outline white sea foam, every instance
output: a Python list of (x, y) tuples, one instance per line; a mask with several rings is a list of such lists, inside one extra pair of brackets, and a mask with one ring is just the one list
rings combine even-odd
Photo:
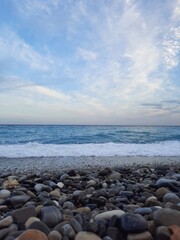
[(84, 156), (180, 156), (180, 141), (166, 141), (166, 142), (147, 144), (133, 144), (115, 143), (93, 144), (62, 144), (58, 145), (54, 144), (45, 144), (33, 143), (10, 145), (0, 145), (0, 157), (18, 158), (27, 157), (42, 157), (73, 156), (77, 157)]

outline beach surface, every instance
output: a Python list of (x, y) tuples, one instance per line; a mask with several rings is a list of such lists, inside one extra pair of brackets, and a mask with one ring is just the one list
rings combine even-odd
[(85, 156), (79, 157), (75, 157), (42, 157), (34, 158), (36, 157), (30, 158), (8, 158), (0, 157), (0, 172), (3, 173), (7, 172), (18, 173), (35, 172), (37, 173), (46, 171), (55, 172), (59, 172), (63, 170), (74, 169), (83, 169), (102, 168), (106, 167), (127, 166), (150, 165), (154, 166), (155, 165), (165, 165), (163, 164), (169, 165), (180, 166), (180, 156), (172, 157), (161, 157), (163, 156), (155, 157), (146, 157), (142, 156), (130, 157), (121, 157), (117, 156), (109, 157), (94, 157), (96, 156), (89, 157)]

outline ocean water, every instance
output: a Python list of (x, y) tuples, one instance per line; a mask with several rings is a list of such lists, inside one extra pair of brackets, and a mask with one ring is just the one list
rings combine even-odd
[(180, 126), (95, 126), (43, 125), (0, 125), (0, 157), (38, 157), (61, 156), (180, 156)]

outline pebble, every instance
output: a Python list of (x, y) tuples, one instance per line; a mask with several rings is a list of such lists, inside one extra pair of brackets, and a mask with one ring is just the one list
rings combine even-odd
[(166, 208), (162, 208), (164, 209), (160, 209), (154, 212), (154, 221), (156, 226), (165, 226), (176, 225), (180, 226), (180, 211), (174, 210), (175, 209)]
[(38, 230), (32, 229), (31, 230), (27, 230), (21, 234), (18, 238), (15, 239), (17, 240), (48, 240), (47, 236), (42, 232)]
[(166, 193), (163, 197), (163, 202), (166, 202), (164, 203), (169, 202), (176, 204), (180, 202), (180, 198), (174, 193), (168, 192), (170, 193)]
[(152, 240), (153, 239), (151, 234), (147, 231), (144, 232), (135, 234), (131, 234), (131, 233), (127, 235), (127, 240)]
[(49, 228), (53, 227), (59, 223), (62, 219), (62, 215), (60, 211), (57, 207), (53, 206), (46, 206), (41, 209), (41, 214), (42, 222), (46, 224)]
[(75, 240), (101, 240), (101, 238), (97, 235), (91, 232), (82, 231), (80, 232), (75, 236)]
[(7, 217), (1, 220), (0, 223), (0, 228), (4, 228), (10, 226), (12, 224), (13, 220), (12, 216), (7, 216)]
[(127, 214), (122, 215), (120, 219), (121, 220), (121, 224), (124, 231), (129, 232), (142, 232), (146, 230), (147, 230), (147, 221), (144, 217), (139, 214), (125, 213)]
[(54, 230), (50, 232), (48, 236), (48, 240), (61, 240), (62, 238), (62, 236), (58, 231)]
[(26, 230), (27, 228), (28, 230), (28, 228), (32, 223), (36, 221), (40, 221), (40, 219), (36, 217), (30, 217), (30, 219), (29, 217), (25, 223)]
[(0, 199), (5, 199), (9, 197), (11, 193), (9, 190), (3, 189), (1, 190), (0, 191)]
[[(131, 167), (122, 167), (88, 170), (72, 170), (59, 173), (47, 172), (13, 176), (9, 174), (3, 174), (0, 178), (0, 239), (5, 240), (16, 240), (20, 237), (30, 240), (29, 235), (31, 233), (35, 234), (33, 239), (63, 240), (84, 239), (100, 239), (107, 240), (132, 239), (147, 240), (151, 239), (158, 240), (173, 240), (179, 231), (180, 219), (180, 176), (178, 166), (160, 166), (155, 168), (146, 166), (138, 167), (135, 166)], [(40, 232), (41, 236), (39, 237), (36, 231)]]
[(94, 218), (96, 221), (99, 220), (103, 219), (108, 220), (113, 216), (121, 217), (125, 212), (121, 210), (111, 210), (113, 211), (108, 211), (101, 213), (97, 214)]
[(34, 206), (30, 206), (30, 207), (21, 208), (13, 211), (12, 215), (14, 219), (17, 223), (24, 223), (31, 217), (36, 217), (36, 213), (35, 208)]

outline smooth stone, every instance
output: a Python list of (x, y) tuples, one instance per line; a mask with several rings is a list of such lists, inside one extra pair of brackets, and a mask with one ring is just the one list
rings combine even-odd
[(50, 192), (50, 196), (54, 197), (58, 197), (59, 199), (60, 195), (60, 190), (58, 189), (56, 189)]
[(163, 198), (163, 202), (166, 202), (164, 203), (169, 202), (176, 204), (180, 202), (180, 198), (174, 193), (168, 192), (170, 193), (166, 193)]
[(61, 190), (64, 186), (64, 183), (60, 182), (58, 182), (57, 185)]
[(11, 193), (9, 190), (3, 189), (0, 191), (0, 199), (5, 199), (9, 197)]
[(19, 204), (25, 204), (31, 197), (27, 195), (15, 195), (17, 196), (13, 196), (10, 200), (12, 205), (15, 206)]
[(139, 208), (135, 209), (135, 213), (142, 215), (144, 215), (152, 213), (152, 209), (148, 207), (142, 207), (144, 208)]
[(27, 230), (21, 234), (18, 238), (15, 239), (17, 240), (48, 240), (47, 236), (42, 232), (38, 230), (32, 229), (28, 230)]
[(67, 178), (71, 177), (67, 174), (65, 173), (61, 175), (60, 180), (62, 182), (64, 182)]
[(163, 197), (164, 195), (170, 191), (168, 189), (164, 187), (161, 187), (157, 189), (155, 193), (155, 195), (157, 198), (158, 199), (164, 198)]
[(91, 212), (91, 209), (88, 207), (79, 207), (81, 208), (77, 208), (76, 211), (78, 213), (83, 214), (87, 214)]
[(180, 183), (177, 181), (173, 179), (160, 178), (156, 183), (156, 186), (159, 187), (167, 187), (174, 191), (178, 191), (180, 186)]
[(121, 173), (117, 172), (118, 171), (113, 171), (108, 177), (108, 178), (113, 180), (114, 179), (120, 179), (121, 177)]
[(7, 216), (7, 217), (1, 220), (0, 223), (0, 228), (3, 228), (8, 227), (12, 224), (13, 220), (12, 216)]
[(53, 206), (46, 206), (41, 209), (41, 214), (42, 222), (46, 224), (47, 226), (51, 228), (57, 225), (62, 219), (63, 218), (61, 213), (59, 209), (57, 207)]
[(80, 232), (81, 230), (82, 232), (82, 227), (78, 221), (74, 218), (73, 217), (70, 221), (70, 223), (76, 233)]
[(61, 240), (62, 238), (62, 237), (61, 233), (55, 230), (54, 230), (50, 232), (48, 236), (48, 240)]
[(154, 212), (154, 221), (156, 226), (165, 226), (176, 225), (180, 226), (180, 211), (174, 210), (175, 209), (165, 208), (164, 209), (160, 209)]
[(145, 203), (146, 206), (153, 206), (157, 205), (157, 198), (154, 196), (152, 196), (148, 198), (147, 199)]
[(40, 231), (44, 233), (48, 236), (48, 235), (50, 232), (50, 230), (48, 226), (42, 222), (40, 221), (36, 221), (32, 223), (31, 223), (28, 228), (29, 229), (35, 229)]
[(70, 224), (68, 223), (63, 223), (61, 224), (59, 229), (61, 234), (69, 237), (70, 238), (74, 238), (76, 234), (74, 230)]
[(36, 217), (30, 217), (30, 219), (29, 217), (25, 223), (26, 230), (27, 228), (28, 230), (28, 228), (32, 223), (36, 221), (40, 221), (40, 219)]
[(12, 215), (14, 219), (17, 223), (24, 223), (31, 217), (36, 217), (36, 213), (35, 208), (34, 206), (30, 206), (30, 207), (21, 208), (16, 210), (14, 210)]
[(108, 211), (101, 213), (97, 214), (94, 218), (96, 221), (99, 220), (103, 219), (107, 220), (111, 219), (112, 215), (113, 216), (121, 217), (125, 212), (121, 210), (110, 210), (112, 211)]
[(129, 233), (127, 236), (127, 240), (152, 240), (153, 239), (151, 234), (147, 231), (144, 232), (135, 234)]
[(101, 238), (97, 235), (91, 232), (82, 231), (80, 232), (75, 236), (75, 240), (101, 240)]
[(49, 186), (39, 183), (37, 184), (36, 184), (34, 188), (36, 192), (44, 192), (42, 191), (51, 192), (52, 190), (53, 189)]
[(104, 236), (102, 240), (115, 240), (113, 239), (109, 236), (105, 236), (105, 238)]
[(123, 215), (122, 215), (120, 219), (123, 230), (127, 232), (141, 232), (146, 231), (148, 226), (147, 221), (144, 217), (138, 214), (127, 213)]
[(76, 208), (75, 207), (73, 203), (69, 201), (66, 201), (65, 203), (64, 201), (63, 208), (65, 208), (72, 210)]
[(130, 198), (135, 194), (131, 191), (121, 191), (119, 195), (122, 197), (125, 197)]
[(30, 196), (32, 198), (36, 198), (36, 196), (32, 191), (28, 190), (27, 190), (26, 194)]
[(163, 226), (159, 226), (156, 230), (156, 239), (159, 240), (169, 240), (171, 235), (171, 233), (169, 229), (167, 228), (169, 227)]
[(12, 223), (8, 228), (8, 230), (9, 234), (13, 232), (18, 231), (18, 225), (14, 223)]

